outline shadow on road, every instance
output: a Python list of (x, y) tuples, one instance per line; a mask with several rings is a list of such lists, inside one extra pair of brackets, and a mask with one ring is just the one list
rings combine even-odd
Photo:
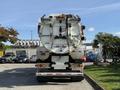
[(70, 83), (70, 80), (61, 79), (53, 80), (52, 82), (44, 83), (38, 83), (35, 76), (35, 70), (36, 72), (35, 68), (14, 68), (16, 69), (12, 69), (6, 70), (2, 72), (0, 72), (0, 87), (15, 88), (13, 87), (20, 86), (30, 86), (35, 85), (33, 86), (38, 85), (69, 85), (66, 83)]

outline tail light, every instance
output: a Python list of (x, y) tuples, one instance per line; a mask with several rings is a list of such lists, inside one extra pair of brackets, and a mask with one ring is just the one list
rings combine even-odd
[(80, 57), (80, 60), (84, 62), (86, 61), (86, 57), (85, 56), (81, 56), (83, 57)]
[(40, 68), (47, 68), (49, 65), (45, 63), (39, 63), (35, 65), (35, 67)]

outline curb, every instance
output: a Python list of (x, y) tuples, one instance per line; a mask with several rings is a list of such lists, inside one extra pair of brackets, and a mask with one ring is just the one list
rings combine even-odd
[(96, 90), (106, 90), (104, 88), (97, 84), (95, 80), (94, 80), (90, 77), (88, 75), (84, 74), (85, 78), (92, 87)]

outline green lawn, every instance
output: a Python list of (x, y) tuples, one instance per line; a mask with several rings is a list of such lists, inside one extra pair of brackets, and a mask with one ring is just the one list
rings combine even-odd
[(106, 90), (120, 90), (120, 64), (116, 65), (105, 66), (107, 67), (103, 66), (94, 66), (96, 65), (90, 66), (86, 66), (85, 69), (85, 73), (95, 80), (96, 82)]

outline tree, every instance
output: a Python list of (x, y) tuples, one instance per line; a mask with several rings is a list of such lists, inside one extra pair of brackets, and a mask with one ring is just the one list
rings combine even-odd
[(17, 35), (18, 35), (18, 31), (17, 33), (16, 29), (12, 28), (8, 28), (1, 26), (0, 27), (0, 48), (3, 48), (4, 46), (3, 42), (7, 42), (8, 41), (12, 43), (13, 44), (18, 40)]
[(98, 44), (99, 44), (98, 40), (94, 39), (93, 42), (92, 48), (93, 47), (94, 48), (98, 48)]
[(111, 34), (102, 32), (99, 32), (95, 37), (96, 41), (97, 39), (99, 43), (104, 44), (108, 44), (112, 42), (113, 42), (113, 37), (115, 37)]
[[(115, 52), (115, 49), (112, 47), (115, 47), (119, 42), (120, 44), (120, 38), (116, 36), (113, 36), (112, 34), (101, 32), (98, 33), (98, 35), (97, 33), (93, 42), (93, 46), (96, 47), (97, 47), (99, 43), (103, 45), (103, 58), (105, 63), (106, 61), (107, 55), (108, 55), (112, 56), (113, 54), (113, 48)], [(120, 45), (119, 43), (118, 47), (119, 45)], [(120, 47), (119, 47), (119, 48), (120, 48)]]

